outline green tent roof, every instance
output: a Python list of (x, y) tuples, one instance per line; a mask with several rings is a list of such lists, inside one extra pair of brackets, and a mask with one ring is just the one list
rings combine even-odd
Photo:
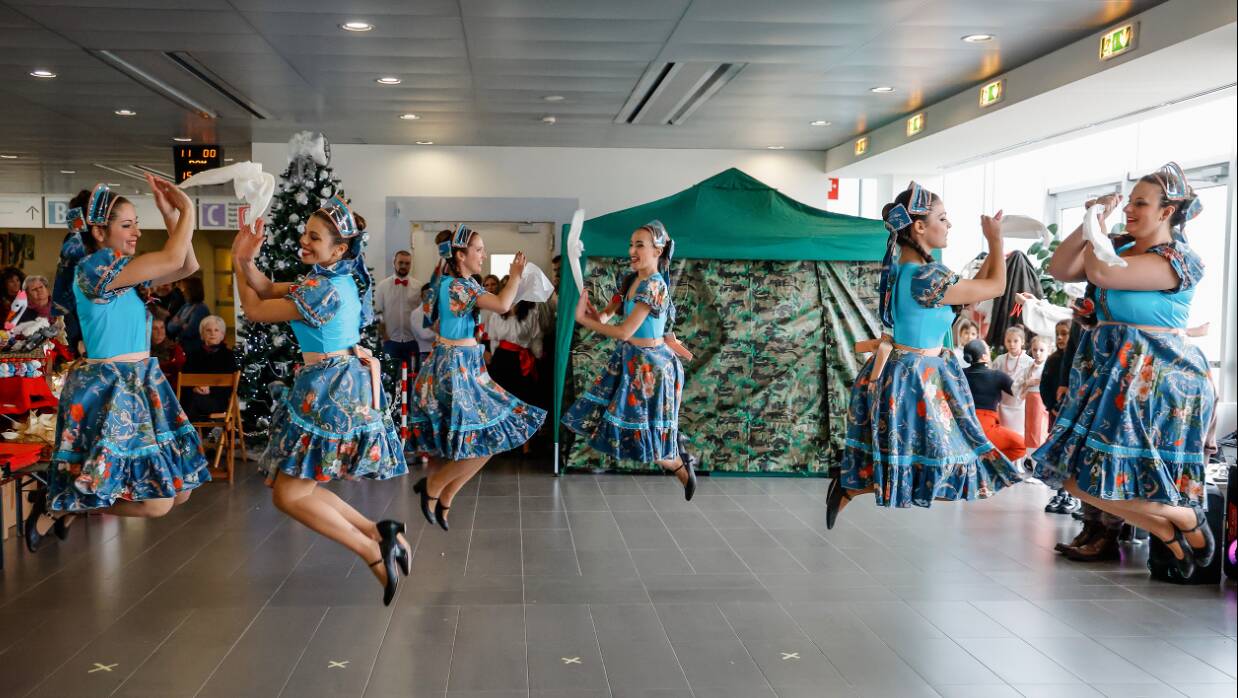
[(796, 201), (737, 169), (731, 168), (682, 191), (662, 199), (592, 218), (583, 225), (582, 242), (588, 257), (625, 257), (631, 232), (653, 219), (662, 220), (676, 243), (676, 256), (700, 259), (823, 260), (880, 260), (885, 252), (887, 233), (881, 221), (828, 212)]

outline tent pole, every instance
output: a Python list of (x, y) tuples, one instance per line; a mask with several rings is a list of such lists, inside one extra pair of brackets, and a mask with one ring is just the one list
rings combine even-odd
[(553, 464), (553, 473), (556, 478), (559, 474), (559, 444), (557, 441), (554, 443)]

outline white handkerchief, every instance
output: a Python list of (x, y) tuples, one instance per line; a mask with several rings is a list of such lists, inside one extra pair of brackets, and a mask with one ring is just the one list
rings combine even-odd
[(578, 209), (573, 216), (565, 251), (579, 294), (583, 295), (583, 276), (580, 264), (580, 260), (584, 252), (584, 248), (580, 238), (583, 227), (585, 213), (584, 209)]
[(521, 275), (516, 298), (516, 302), (527, 301), (538, 303), (546, 302), (554, 292), (554, 285), (538, 266), (532, 263), (527, 263)]
[(1104, 230), (1099, 218), (1104, 210), (1103, 204), (1095, 204), (1087, 210), (1083, 223), (1083, 237), (1092, 244), (1094, 253), (1099, 260), (1111, 266), (1125, 267), (1128, 263), (1114, 251), (1113, 244)]
[(274, 194), (275, 184), (274, 176), (263, 171), (260, 163), (245, 161), (195, 174), (179, 185), (182, 189), (196, 186), (206, 186), (233, 182), (236, 197), (245, 201), (249, 206), (245, 215), (245, 224), (250, 226), (265, 213)]

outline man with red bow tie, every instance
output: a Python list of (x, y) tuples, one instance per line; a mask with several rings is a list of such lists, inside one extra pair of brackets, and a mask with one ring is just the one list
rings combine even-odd
[(383, 351), (398, 362), (408, 362), (410, 375), (416, 371), (419, 357), (418, 344), (410, 322), (411, 311), (421, 304), (421, 282), (410, 275), (413, 259), (409, 251), (401, 250), (395, 253), (393, 260), (394, 274), (377, 283), (374, 296), (376, 314), (382, 321)]

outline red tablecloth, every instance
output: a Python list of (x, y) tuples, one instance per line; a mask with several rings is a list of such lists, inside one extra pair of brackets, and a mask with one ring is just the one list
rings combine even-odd
[(50, 390), (45, 377), (10, 377), (0, 379), (0, 414), (25, 414), (31, 410), (46, 407), (54, 408), (58, 407), (58, 402)]
[(0, 465), (3, 465), (5, 470), (9, 472), (15, 472), (40, 462), (45, 446), (38, 443), (8, 443), (0, 442)]

